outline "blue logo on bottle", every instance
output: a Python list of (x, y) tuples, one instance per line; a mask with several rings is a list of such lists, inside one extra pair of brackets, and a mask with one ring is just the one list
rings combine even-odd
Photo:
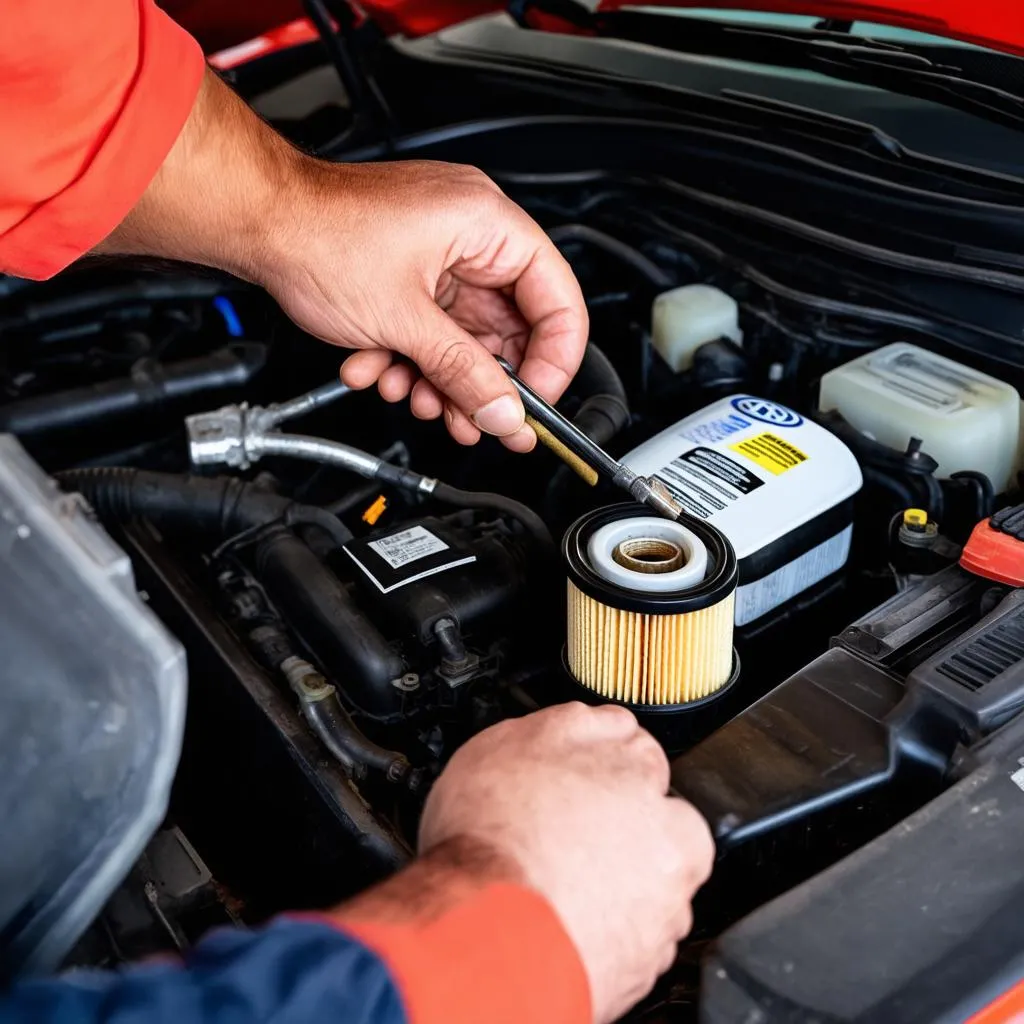
[(750, 396), (746, 396), (733, 399), (731, 404), (739, 411), (750, 418), (776, 427), (791, 428), (800, 426), (803, 422), (803, 418), (791, 409), (776, 403)]

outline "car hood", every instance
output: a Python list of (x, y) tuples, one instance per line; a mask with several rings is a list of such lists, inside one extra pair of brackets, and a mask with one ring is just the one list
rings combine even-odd
[[(1019, 0), (870, 0), (720, 0), (711, 4), (697, 0), (669, 3), (656, 0), (603, 0), (585, 3), (580, 6), (593, 10), (613, 10), (631, 7), (714, 7), (816, 16), (843, 21), (858, 20), (896, 26), (1016, 53), (1024, 54), (1024, 4)], [(508, 6), (492, 0), (360, 0), (362, 9), (386, 30), (416, 36), (436, 31), (448, 25)]]

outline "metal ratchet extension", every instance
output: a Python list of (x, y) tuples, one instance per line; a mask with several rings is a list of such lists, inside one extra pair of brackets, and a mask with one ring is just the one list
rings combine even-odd
[(592, 486), (596, 485), (600, 474), (664, 518), (676, 520), (683, 510), (665, 486), (657, 479), (640, 476), (612, 457), (521, 380), (507, 361), (498, 356), (498, 362), (514, 384), (524, 405), (527, 421), (537, 434), (540, 441), (564, 461)]

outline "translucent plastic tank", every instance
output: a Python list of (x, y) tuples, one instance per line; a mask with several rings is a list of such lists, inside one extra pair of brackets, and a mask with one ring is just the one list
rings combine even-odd
[(827, 373), (821, 380), (819, 407), (824, 411), (836, 410), (855, 427), (881, 443), (903, 451), (912, 437), (921, 438), (923, 450), (939, 462), (938, 476), (945, 478), (964, 470), (985, 472), (999, 493), (1006, 490), (1014, 478), (1021, 436), (1021, 398), (1011, 385), (910, 344), (897, 343), (861, 357)]
[(0, 828), (0, 978), (54, 969), (124, 878), (164, 816), (181, 745), (186, 691), (185, 653), (136, 594), (129, 558), (93, 520), (81, 498), (62, 494), (9, 434), (0, 438)]
[(663, 292), (655, 298), (652, 308), (652, 345), (673, 371), (678, 372), (689, 369), (693, 362), (694, 354), (702, 345), (722, 339), (728, 339), (741, 344), (743, 336), (739, 324), (739, 306), (733, 298), (718, 288), (702, 284), (691, 284)]

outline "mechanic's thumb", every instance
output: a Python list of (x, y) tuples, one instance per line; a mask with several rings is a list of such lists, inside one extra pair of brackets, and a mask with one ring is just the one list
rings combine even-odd
[(429, 300), (416, 312), (422, 319), (422, 332), (415, 351), (409, 353), (429, 382), (472, 420), (482, 432), (498, 436), (512, 435), (525, 423), (525, 413), (517, 392), (491, 353), (470, 334), (462, 329), (435, 303)]

